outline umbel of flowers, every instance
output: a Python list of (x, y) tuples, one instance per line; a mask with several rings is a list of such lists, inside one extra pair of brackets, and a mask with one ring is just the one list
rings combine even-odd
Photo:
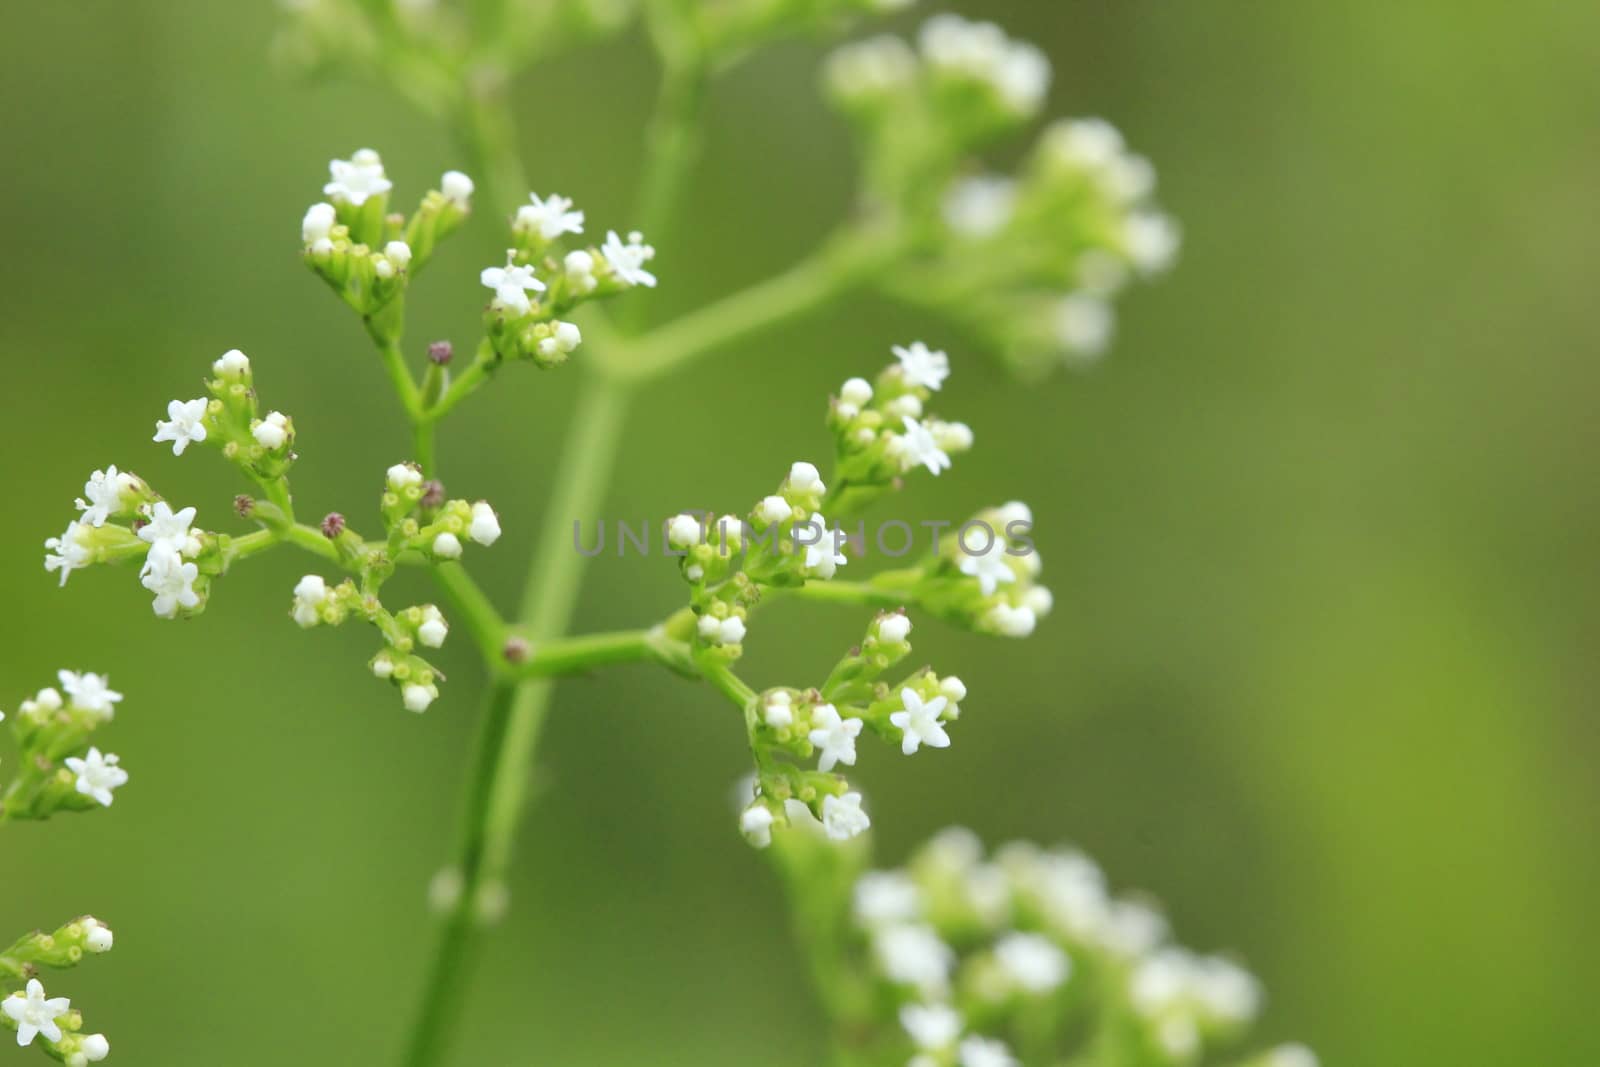
[(771, 851), (794, 896), (808, 952), (829, 963), (820, 1001), (835, 1006), (834, 1025), (850, 1062), (901, 1063), (916, 1067), (1000, 1067), (1085, 1061), (1109, 1067), (1190, 1067), (1204, 1060), (1244, 1067), (1316, 1067), (1316, 1056), (1299, 1044), (1219, 1060), (1239, 1043), (1259, 1014), (1263, 998), (1258, 980), (1226, 957), (1199, 955), (1173, 942), (1164, 916), (1141, 897), (1113, 895), (1100, 868), (1086, 855), (1070, 849), (1045, 850), (1026, 842), (1007, 844), (988, 856), (975, 835), (958, 827), (941, 832), (916, 852), (902, 869), (868, 871), (865, 847), (837, 848), (811, 823), (800, 819), (798, 829), (778, 832)]

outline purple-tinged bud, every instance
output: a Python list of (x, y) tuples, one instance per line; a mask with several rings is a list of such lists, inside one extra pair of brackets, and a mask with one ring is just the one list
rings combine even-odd
[(252, 497), (248, 495), (240, 494), (235, 497), (233, 503), (234, 509), (241, 518), (249, 518), (254, 511), (256, 502)]
[(520, 664), (526, 662), (532, 651), (532, 644), (526, 639), (519, 636), (514, 636), (507, 639), (504, 645), (502, 654), (506, 661), (513, 664)]
[(423, 487), (423, 492), (419, 502), (421, 507), (428, 510), (436, 509), (445, 502), (445, 490), (443, 484), (435, 479), (426, 482)]
[(330, 540), (336, 539), (345, 529), (346, 521), (342, 514), (334, 512), (328, 514), (323, 520), (320, 528), (324, 536)]
[(428, 359), (433, 363), (442, 366), (447, 365), (453, 360), (453, 347), (450, 341), (442, 340), (431, 343), (428, 347), (427, 352)]

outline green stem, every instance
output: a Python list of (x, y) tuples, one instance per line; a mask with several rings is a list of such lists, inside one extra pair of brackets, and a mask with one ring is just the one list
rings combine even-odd
[(491, 365), (480, 360), (470, 365), (460, 376), (452, 380), (439, 398), (423, 415), (423, 419), (430, 423), (436, 423), (449, 413), (488, 379)]
[(424, 475), (429, 478), (438, 478), (437, 468), (435, 422), (428, 418), (424, 417), (416, 419), (413, 424), (414, 458)]
[(375, 336), (384, 365), (399, 398), (409, 418), (415, 420), (419, 415), (420, 393), (415, 380), (405, 361), (403, 352), (398, 342), (381, 340)]
[(853, 582), (833, 580), (808, 582), (802, 586), (770, 590), (771, 595), (822, 602), (847, 604), (891, 609), (904, 606), (911, 601), (906, 593), (878, 587), (868, 582)]

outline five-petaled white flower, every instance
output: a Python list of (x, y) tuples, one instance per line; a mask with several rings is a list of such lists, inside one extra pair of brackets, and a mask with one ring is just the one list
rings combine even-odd
[(0, 1003), (0, 1009), (17, 1024), (17, 1045), (25, 1047), (30, 1045), (36, 1035), (42, 1034), (48, 1042), (60, 1042), (63, 1034), (55, 1021), (70, 1009), (70, 998), (46, 998), (42, 984), (36, 979), (30, 979), (24, 992), (15, 993)]
[(616, 278), (626, 285), (652, 287), (657, 286), (657, 276), (644, 269), (646, 263), (653, 259), (656, 253), (654, 248), (644, 243), (643, 233), (633, 231), (625, 244), (615, 231), (610, 231), (601, 252)]
[(47, 539), (43, 545), (46, 549), (45, 568), (48, 572), (60, 571), (60, 585), (64, 587), (72, 570), (85, 568), (91, 561), (91, 551), (81, 538), (88, 530), (81, 522), (73, 520), (60, 536)]
[(933, 433), (914, 418), (906, 415), (903, 420), (905, 429), (898, 447), (904, 468), (909, 470), (919, 465), (925, 466), (935, 477), (953, 464), (949, 456), (941, 447)]
[(491, 305), (517, 314), (525, 314), (532, 308), (527, 292), (544, 292), (546, 285), (536, 277), (532, 266), (522, 266), (515, 263), (515, 250), (508, 250), (506, 267), (485, 268), (480, 275), (483, 286), (496, 292)]
[(1026, 992), (1037, 994), (1051, 993), (1064, 982), (1070, 973), (1070, 961), (1065, 952), (1045, 936), (1033, 933), (1011, 933), (1000, 939), (995, 948), (995, 956), (1008, 977)]
[(128, 773), (119, 766), (119, 758), (114, 754), (102, 754), (98, 748), (91, 747), (84, 758), (69, 757), (64, 761), (67, 767), (76, 777), (76, 792), (90, 797), (103, 806), (110, 807), (113, 802), (113, 791), (126, 783), (129, 778)]
[(822, 824), (827, 837), (839, 841), (848, 840), (870, 829), (871, 820), (861, 806), (862, 796), (857, 792), (850, 792), (841, 797), (830, 795), (824, 797), (822, 805)]
[(197, 565), (191, 562), (184, 562), (178, 551), (165, 542), (152, 545), (140, 574), (141, 583), (146, 589), (155, 594), (152, 607), (157, 617), (175, 618), (180, 607), (187, 609), (196, 607), (201, 601), (193, 586), (199, 575)]
[(912, 386), (921, 386), (935, 391), (939, 390), (950, 373), (949, 359), (944, 351), (930, 350), (924, 342), (918, 341), (908, 346), (893, 346), (893, 352), (899, 361), (902, 375), (905, 381)]
[(174, 400), (168, 403), (168, 420), (158, 420), (153, 441), (158, 443), (168, 441), (173, 442), (173, 455), (181, 455), (191, 442), (204, 442), (207, 438), (207, 431), (204, 423), (208, 402), (204, 397), (186, 401)]
[(842, 552), (842, 537), (839, 532), (831, 528), (827, 519), (818, 511), (805, 522), (797, 524), (794, 537), (799, 541), (801, 529), (806, 531), (804, 567), (810, 572), (824, 579), (832, 579), (838, 567), (848, 563), (848, 558)]
[(558, 194), (552, 194), (545, 199), (535, 194), (530, 194), (531, 203), (520, 208), (516, 217), (516, 224), (519, 229), (537, 231), (543, 241), (553, 241), (566, 234), (580, 234), (584, 232), (585, 215), (584, 211), (573, 211), (574, 201)]
[(958, 568), (963, 574), (976, 579), (984, 596), (992, 596), (999, 585), (1016, 581), (1016, 575), (1007, 562), (1008, 545), (1003, 539), (993, 538), (982, 552), (969, 552), (963, 544)]
[(959, 1047), (959, 1059), (960, 1067), (1020, 1067), (1020, 1062), (1012, 1054), (1009, 1048), (1002, 1041), (976, 1036), (971, 1036), (964, 1040)]
[(109, 688), (107, 676), (88, 672), (81, 673), (67, 670), (59, 670), (57, 678), (70, 703), (80, 710), (103, 715), (108, 718), (114, 715), (114, 705), (123, 699), (123, 694)]
[(908, 1004), (901, 1007), (900, 1016), (901, 1024), (918, 1048), (927, 1051), (941, 1051), (953, 1044), (961, 1032), (963, 1024), (961, 1014), (946, 1005), (926, 1005)]
[(192, 506), (174, 512), (166, 501), (157, 501), (152, 507), (148, 522), (139, 528), (138, 537), (153, 547), (165, 547), (183, 555), (194, 556), (201, 550), (201, 543), (195, 531), (190, 528), (196, 514), (196, 508)]
[(948, 702), (945, 696), (937, 696), (925, 702), (913, 689), (905, 688), (900, 693), (904, 710), (892, 713), (890, 717), (891, 724), (903, 731), (902, 750), (905, 755), (914, 754), (923, 743), (932, 748), (945, 748), (950, 746), (950, 739), (940, 720)]
[(370, 149), (360, 149), (348, 160), (332, 160), (329, 165), (331, 180), (324, 187), (324, 194), (336, 200), (341, 200), (355, 206), (361, 206), (371, 197), (387, 193), (392, 187), (392, 182), (388, 180), (379, 153)]
[(83, 514), (80, 521), (92, 527), (101, 527), (111, 515), (121, 512), (125, 499), (136, 487), (138, 481), (130, 474), (120, 471), (114, 466), (92, 472), (84, 487), (84, 499), (76, 499), (75, 504)]
[(811, 744), (820, 750), (819, 769), (825, 772), (832, 770), (836, 764), (854, 765), (857, 757), (856, 740), (862, 729), (863, 723), (859, 718), (842, 718), (833, 704), (822, 704), (814, 709), (812, 718), (813, 728), (808, 735)]

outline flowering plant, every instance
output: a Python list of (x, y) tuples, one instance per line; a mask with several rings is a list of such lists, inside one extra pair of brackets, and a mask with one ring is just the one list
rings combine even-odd
[[(861, 209), (792, 270), (649, 331), (641, 330), (640, 291), (671, 282), (673, 210), (698, 148), (701, 100), (714, 75), (776, 37), (848, 27), (903, 0), (506, 0), (468, 5), (394, 0), (297, 0), (278, 48), (293, 63), (375, 77), (451, 125), (468, 157), (404, 212), (379, 152), (363, 148), (337, 161), (299, 227), (304, 263), (359, 318), (411, 432), (411, 452), (371, 472), (374, 510), (329, 510), (309, 520), (290, 484), (306, 442), (250, 357), (234, 349), (212, 359), (202, 395), (170, 400), (151, 437), (177, 457), (214, 449), (250, 490), (223, 507), (175, 507), (143, 478), (115, 465), (91, 473), (67, 528), (46, 543), (45, 566), (64, 586), (77, 571), (129, 563), (162, 619), (200, 615), (235, 566), (288, 547), (317, 561), (284, 595), (288, 616), (305, 630), (360, 621), (376, 631), (367, 669), (413, 714), (446, 699), (445, 676), (428, 657), (459, 627), (476, 646), (489, 682), (456, 857), (432, 886), (442, 928), (405, 1053), (411, 1065), (444, 1062), (479, 932), (508, 906), (506, 877), (530, 765), (556, 678), (618, 662), (651, 662), (706, 686), (738, 711), (755, 770), (740, 798), (739, 830), (784, 872), (825, 999), (841, 1031), (841, 1061), (975, 1067), (1056, 1062), (1060, 1036), (1097, 1000), (1107, 1034), (1094, 1063), (1185, 1063), (1253, 1012), (1255, 986), (1239, 972), (1162, 952), (1154, 915), (1102, 901), (1092, 921), (1069, 907), (1090, 889), (1062, 890), (1059, 864), (1016, 849), (985, 866), (964, 839), (942, 838), (904, 875), (862, 874), (869, 815), (862, 791), (844, 775), (868, 733), (913, 756), (947, 747), (969, 693), (959, 677), (908, 663), (914, 618), (934, 618), (983, 634), (1025, 639), (1052, 608), (1023, 502), (984, 507), (963, 521), (929, 520), (934, 536), (915, 563), (865, 575), (864, 513), (915, 476), (940, 476), (976, 442), (973, 428), (933, 412), (954, 372), (950, 355), (921, 341), (889, 345), (893, 361), (841, 384), (820, 414), (831, 443), (831, 464), (799, 459), (747, 507), (663, 517), (658, 532), (687, 586), (683, 606), (633, 631), (567, 634), (588, 554), (568, 550), (568, 524), (595, 509), (615, 461), (619, 431), (639, 390), (709, 353), (860, 290), (874, 290), (963, 328), (1022, 376), (1100, 355), (1112, 338), (1111, 300), (1130, 280), (1166, 270), (1178, 249), (1177, 227), (1152, 206), (1153, 169), (1100, 119), (1053, 123), (1014, 177), (983, 173), (972, 162), (988, 143), (1035, 120), (1045, 106), (1051, 68), (1043, 53), (992, 25), (935, 15), (912, 43), (882, 36), (843, 46), (826, 64), (825, 89), (861, 137)], [(570, 197), (527, 191), (505, 89), (513, 73), (551, 52), (619, 29), (641, 18), (662, 59), (664, 84), (638, 216), (597, 228)], [(513, 363), (552, 372), (572, 361), (585, 376), (561, 472), (520, 605), (505, 615), (464, 562), (503, 539), (492, 491), (450, 494), (438, 458), (438, 426)], [(100, 676), (65, 671), (17, 712), (18, 776), (3, 794), (0, 821), (109, 807), (129, 773), (88, 739), (121, 698)], [(61, 998), (49, 998), (36, 972), (111, 948), (110, 929), (84, 917), (49, 935), (31, 934), (0, 958), (0, 1007), (19, 1040), (69, 1064), (100, 1060), (110, 1049)], [(483, 301), (482, 333), (468, 353), (407, 337), (406, 300), (442, 244), (472, 220), (481, 181), (506, 224), (503, 254), (471, 280), (439, 279)], [(861, 608), (865, 634), (824, 675), (756, 689), (738, 669), (765, 606), (790, 597)], [(438, 583), (442, 603), (398, 603), (388, 584), (401, 567), (425, 569)], [(1081, 989), (1077, 967), (1102, 979)]]

